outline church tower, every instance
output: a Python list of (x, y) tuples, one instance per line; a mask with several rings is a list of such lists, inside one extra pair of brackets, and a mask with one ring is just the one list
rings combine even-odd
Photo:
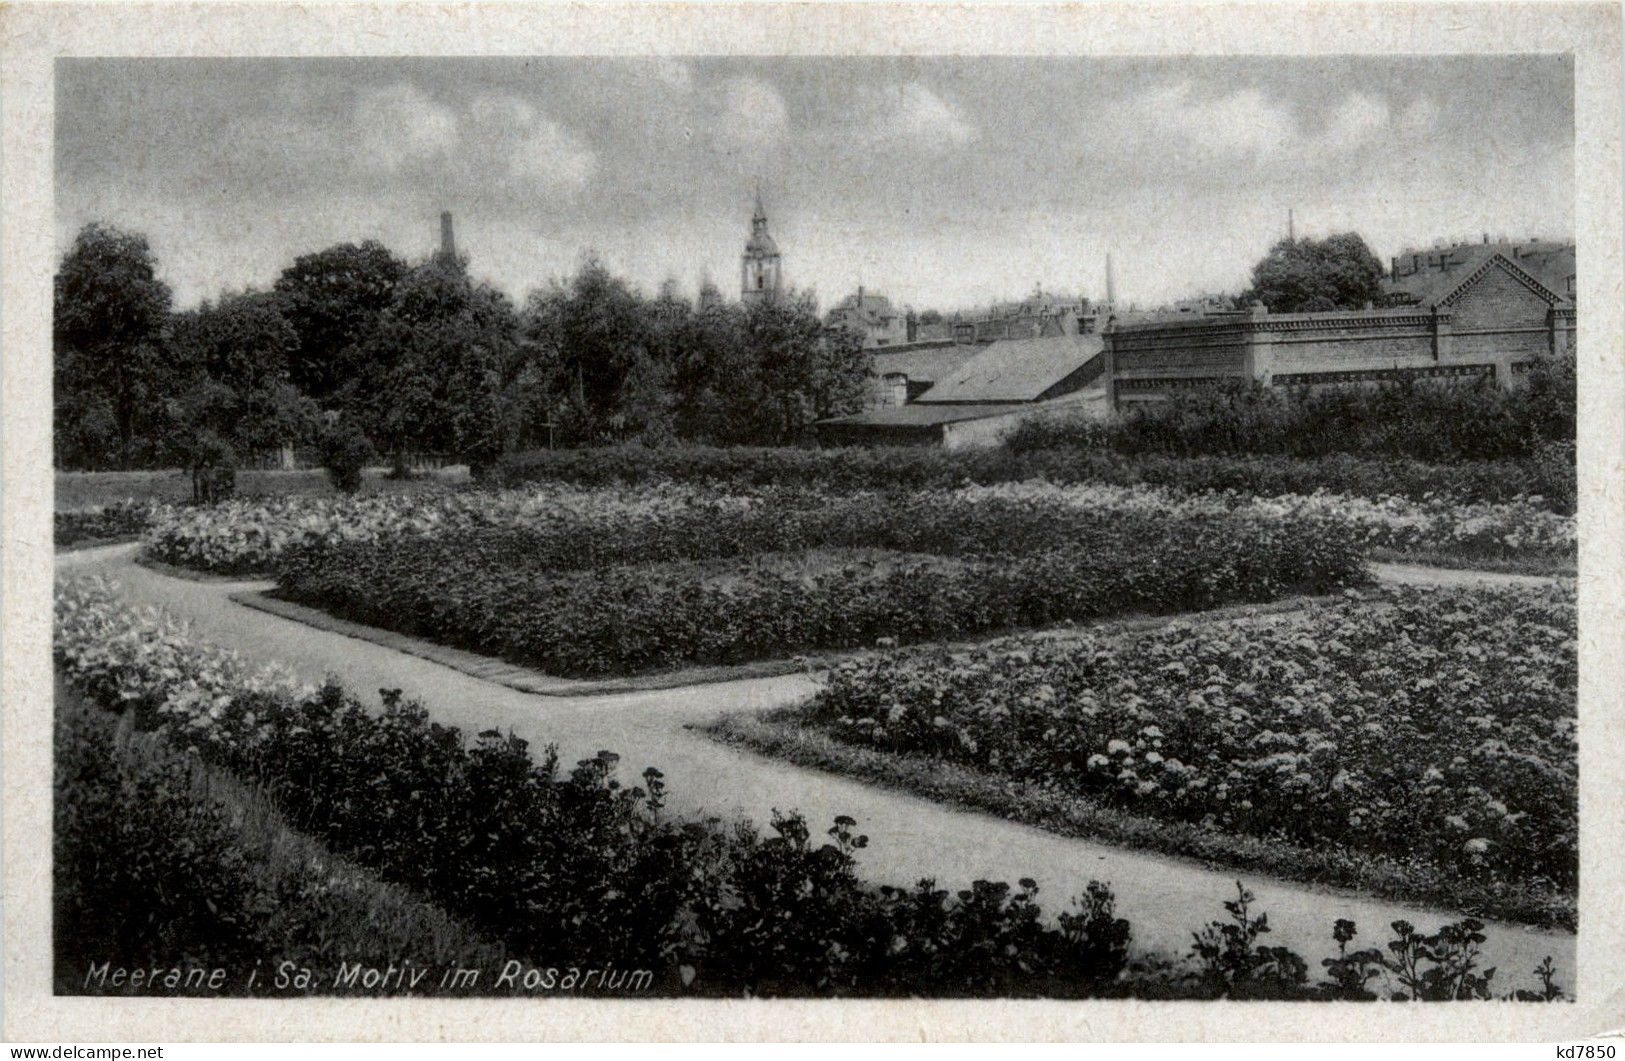
[(751, 234), (742, 256), (741, 269), (742, 282), (741, 297), (746, 304), (777, 299), (781, 290), (781, 257), (775, 242), (767, 231), (767, 218), (758, 187), (751, 227)]

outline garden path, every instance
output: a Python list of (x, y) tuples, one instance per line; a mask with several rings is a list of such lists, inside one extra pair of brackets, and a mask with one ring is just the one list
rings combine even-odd
[[(817, 835), (838, 813), (852, 815), (872, 841), (859, 855), (861, 871), (871, 880), (906, 885), (926, 876), (955, 889), (979, 878), (1012, 881), (1030, 875), (1043, 885), (1042, 900), (1053, 911), (1095, 878), (1112, 884), (1121, 914), (1132, 922), (1137, 947), (1182, 955), (1199, 925), (1224, 914), (1220, 904), (1233, 894), (1235, 874), (1180, 860), (1071, 838), (750, 754), (684, 729), (727, 712), (755, 711), (795, 702), (813, 688), (806, 675), (759, 678), (661, 690), (587, 697), (538, 696), (519, 692), (385, 647), (314, 628), (231, 602), (229, 594), (266, 587), (254, 582), (198, 582), (172, 577), (131, 563), (136, 546), (125, 545), (60, 555), (59, 569), (110, 574), (135, 603), (160, 605), (191, 620), (203, 636), (256, 662), (275, 662), (314, 682), (331, 674), (357, 695), (393, 687), (422, 702), (438, 720), (470, 730), (509, 729), (537, 748), (556, 743), (566, 764), (605, 748), (619, 752), (624, 778), (636, 778), (647, 764), (659, 765), (668, 785), (668, 810), (677, 815), (745, 816), (764, 823), (774, 809), (803, 811)], [(1249, 875), (1246, 881), (1273, 926), (1269, 942), (1297, 949), (1318, 973), (1318, 960), (1334, 952), (1330, 928), (1337, 917), (1356, 921), (1366, 946), (1388, 938), (1386, 926), (1401, 917), (1430, 932), (1449, 915), (1419, 907)], [(1576, 954), (1574, 934), (1491, 923), (1484, 954), (1503, 988), (1534, 985), (1528, 971), (1550, 954), (1565, 985), (1573, 986)]]

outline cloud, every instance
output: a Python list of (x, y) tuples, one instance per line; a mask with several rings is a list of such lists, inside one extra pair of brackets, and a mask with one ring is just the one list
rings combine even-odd
[(788, 111), (784, 99), (773, 85), (755, 77), (734, 77), (723, 83), (721, 105), (717, 117), (716, 138), (725, 145), (741, 148), (760, 148), (774, 145), (783, 138), (788, 129)]
[(970, 143), (978, 138), (979, 131), (953, 104), (920, 82), (908, 82), (871, 103), (876, 112), (875, 129), (882, 140), (901, 140), (935, 154)]
[(563, 126), (542, 116), (534, 121), (522, 140), (511, 149), (508, 171), (515, 180), (555, 191), (578, 189), (585, 185), (596, 169), (597, 159), (596, 154)]
[(652, 69), (655, 77), (667, 87), (686, 92), (694, 87), (694, 76), (692, 67), (686, 62), (668, 57), (659, 57), (653, 61)]
[(1419, 138), (1432, 132), (1438, 118), (1438, 105), (1423, 97), (1398, 113), (1385, 97), (1354, 87), (1316, 114), (1305, 114), (1289, 99), (1273, 97), (1252, 87), (1213, 92), (1185, 81), (1150, 88), (1118, 104), (1085, 133), (1111, 141), (1120, 156), (1137, 159), (1148, 173), (1162, 167), (1187, 175), (1266, 170), (1277, 176), (1301, 176), (1347, 165), (1352, 158), (1386, 143)]
[(1349, 150), (1364, 147), (1386, 134), (1392, 122), (1391, 108), (1387, 102), (1361, 92), (1355, 92), (1346, 97), (1331, 114), (1322, 132), (1311, 140), (1311, 146), (1328, 151)]
[(467, 163), (475, 180), (505, 177), (511, 183), (538, 190), (568, 191), (583, 187), (596, 169), (598, 160), (594, 150), (563, 125), (543, 113), (528, 100), (509, 93), (488, 93), (474, 98), (468, 105), (470, 153)]
[(413, 85), (398, 83), (366, 93), (357, 102), (353, 113), (363, 165), (390, 174), (413, 165), (440, 160), (449, 154), (459, 143), (459, 123), (453, 109), (435, 101)]
[(1269, 154), (1281, 150), (1296, 133), (1296, 124), (1285, 105), (1270, 100), (1254, 88), (1213, 96), (1200, 95), (1189, 82), (1152, 88), (1128, 104), (1122, 117), (1139, 132), (1153, 137), (1172, 137), (1188, 150), (1222, 156)]

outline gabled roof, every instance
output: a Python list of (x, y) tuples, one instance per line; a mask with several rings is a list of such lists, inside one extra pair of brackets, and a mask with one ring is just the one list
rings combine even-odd
[(979, 351), (917, 399), (919, 403), (950, 402), (1002, 402), (1035, 401), (1046, 391), (1080, 368), (1102, 350), (1103, 341), (1098, 334), (997, 341)]
[(918, 350), (903, 350), (891, 351), (881, 348), (872, 354), (871, 366), (876, 377), (899, 372), (912, 380), (933, 383), (940, 381), (962, 365), (979, 350), (975, 347), (956, 345)]
[(1500, 267), (1552, 304), (1567, 302), (1566, 296), (1553, 288), (1520, 263), (1509, 258), (1498, 245), (1483, 245), (1465, 253), (1461, 262), (1447, 271), (1426, 270), (1388, 281), (1385, 285), (1390, 292), (1402, 292), (1414, 295), (1422, 307), (1447, 306), (1467, 287), (1490, 269)]

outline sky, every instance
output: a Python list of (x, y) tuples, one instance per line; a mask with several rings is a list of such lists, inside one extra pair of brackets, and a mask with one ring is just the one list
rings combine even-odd
[(572, 273), (589, 252), (649, 293), (669, 277), (691, 295), (705, 275), (733, 295), (758, 183), (790, 285), (813, 289), (826, 308), (860, 285), (918, 309), (958, 310), (1044, 290), (1102, 297), (1109, 252), (1119, 300), (1148, 306), (1201, 293), (1240, 290), (1254, 262), (1285, 234), (1289, 207), (1299, 236), (1358, 230), (1381, 258), (1443, 239), (1573, 237), (1573, 61), (1566, 56), (1154, 58), (863, 58), (67, 59), (57, 62), (56, 229), (60, 254), (83, 224), (97, 220), (146, 234), (181, 307), (234, 290), (268, 287), (297, 254), (370, 237), (415, 260), (436, 249), (441, 210), (451, 210), (472, 271), (516, 298)]

